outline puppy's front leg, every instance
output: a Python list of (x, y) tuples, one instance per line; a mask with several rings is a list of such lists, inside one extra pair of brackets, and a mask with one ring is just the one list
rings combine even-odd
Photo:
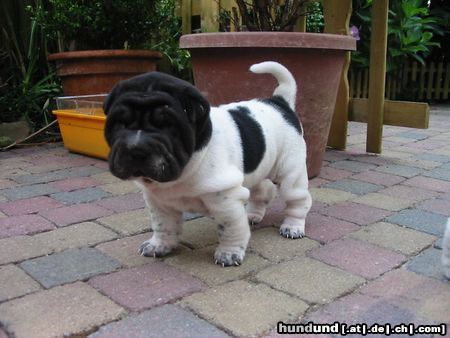
[(205, 198), (204, 202), (212, 218), (218, 223), (219, 239), (219, 245), (216, 250), (214, 256), (215, 263), (224, 266), (240, 265), (244, 258), (247, 245), (250, 238), (250, 229), (247, 215), (245, 207), (249, 197), (249, 190), (241, 186), (232, 189), (211, 194)]
[(171, 209), (163, 209), (153, 204), (147, 203), (150, 211), (150, 216), (153, 233), (152, 238), (144, 242), (143, 242), (139, 249), (139, 253), (144, 256), (149, 256), (158, 257), (163, 256), (171, 252), (178, 244), (182, 228), (182, 215), (181, 213)]

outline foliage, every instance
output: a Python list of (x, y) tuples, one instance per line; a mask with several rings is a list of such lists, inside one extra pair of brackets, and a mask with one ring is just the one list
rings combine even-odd
[[(235, 0), (237, 7), (233, 7), (231, 13), (221, 8), (219, 16), (220, 31), (229, 31), (232, 24), (235, 31), (294, 31), (298, 19), (303, 16), (307, 16), (306, 27), (307, 32), (313, 32), (318, 33), (323, 32), (324, 22), (322, 3), (319, 1), (310, 2), (306, 0), (292, 0), (284, 1), (283, 5), (279, 0), (255, 0), (251, 1), (239, 0)], [(238, 18), (242, 18), (242, 24)]]
[[(423, 64), (425, 59), (435, 47), (439, 47), (439, 43), (435, 42), (433, 38), (437, 35), (443, 35), (442, 22), (442, 18), (431, 14), (425, 0), (399, 0), (390, 2), (389, 18), (388, 25), (388, 39), (387, 72), (393, 72), (397, 69), (404, 63), (405, 59), (412, 58)], [(369, 64), (371, 24), (371, 12), (372, 0), (354, 0), (353, 3), (354, 10), (351, 22), (358, 27), (361, 39), (358, 46), (358, 51), (353, 53), (352, 58), (352, 66), (367, 68)]]
[(49, 6), (42, 6), (28, 7), (34, 18), (43, 28), (51, 39), (57, 39), (60, 43), (60, 49), (78, 50), (89, 49), (108, 49), (139, 48), (148, 41), (151, 36), (160, 29), (153, 15), (156, 1), (150, 0), (48, 0)]
[[(60, 88), (51, 69), (48, 68), (46, 60), (46, 41), (45, 36), (36, 23), (30, 20), (27, 14), (16, 0), (1, 1), (0, 22), (2, 33), (1, 37), (0, 64), (0, 122), (10, 122), (25, 119), (37, 126), (45, 125), (51, 117), (49, 106), (51, 99), (60, 92)], [(37, 4), (42, 0), (36, 0)]]

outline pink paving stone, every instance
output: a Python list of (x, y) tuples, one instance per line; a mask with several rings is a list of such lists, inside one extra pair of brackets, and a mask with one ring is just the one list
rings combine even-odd
[(450, 204), (448, 200), (444, 200), (437, 199), (433, 200), (429, 200), (424, 202), (419, 205), (419, 208), (427, 211), (435, 213), (444, 215), (450, 217)]
[(22, 215), (36, 213), (42, 211), (55, 209), (64, 205), (49, 197), (43, 196), (32, 198), (14, 201), (8, 202), (0, 203), (0, 210), (6, 214), (12, 216), (18, 215)]
[(91, 187), (93, 187), (99, 184), (99, 182), (93, 178), (91, 177), (77, 177), (75, 178), (71, 178), (58, 181), (49, 183), (49, 185), (53, 186), (53, 187), (58, 189), (58, 190), (67, 192), (80, 189)]
[(0, 338), (8, 338), (8, 337), (5, 332), (1, 329), (0, 330)]
[(101, 206), (116, 212), (117, 213), (135, 210), (140, 209), (145, 207), (145, 202), (142, 193), (131, 193), (126, 195), (114, 197), (103, 199), (96, 203)]
[(97, 205), (90, 203), (88, 204), (78, 204), (47, 211), (40, 213), (42, 216), (60, 226), (66, 226), (70, 224), (76, 223), (80, 223), (86, 221), (110, 215), (114, 213), (112, 211)]
[(392, 214), (392, 212), (360, 204), (349, 202), (344, 202), (346, 203), (336, 204), (328, 207), (321, 210), (321, 213), (344, 220), (361, 225), (366, 225), (377, 222), (386, 217)]
[(309, 181), (309, 188), (315, 188), (319, 187), (324, 184), (329, 183), (329, 181), (325, 179), (319, 177), (315, 177), (315, 178)]
[(400, 176), (392, 175), (374, 171), (367, 171), (355, 175), (350, 178), (354, 179), (375, 184), (387, 186), (391, 186), (399, 183), (405, 180), (405, 178)]
[(105, 169), (105, 170), (109, 169), (109, 165), (107, 161), (98, 161), (94, 166), (101, 169)]
[(377, 192), (383, 194), (390, 196), (409, 200), (418, 201), (429, 199), (433, 198), (439, 195), (439, 193), (435, 191), (402, 185), (397, 185), (384, 189)]
[(450, 192), (450, 182), (433, 178), (421, 176), (416, 176), (403, 182), (402, 184), (415, 187), (431, 190), (441, 192)]
[(328, 206), (327, 204), (317, 201), (313, 200), (312, 205), (312, 206), (309, 212), (320, 212), (320, 211)]
[(331, 243), (311, 251), (310, 256), (321, 261), (331, 265), (336, 266), (353, 273), (370, 279), (374, 278), (406, 261), (406, 257), (398, 253), (364, 242), (352, 239), (342, 239)]
[(314, 213), (309, 213), (307, 217), (306, 222), (305, 232), (307, 237), (318, 241), (323, 244), (328, 243), (335, 240), (340, 238), (349, 233), (359, 229), (358, 225), (330, 217), (329, 217)]
[(141, 310), (170, 302), (194, 292), (200, 291), (206, 287), (204, 283), (193, 277), (161, 262), (156, 262), (145, 265), (120, 271), (106, 275), (98, 276), (91, 279), (88, 283), (118, 303), (133, 311), (141, 311)]
[(49, 230), (55, 229), (54, 225), (45, 219), (40, 216), (36, 215), (22, 215), (18, 216), (15, 216), (0, 218), (0, 238), (22, 235), (31, 234)]
[(336, 181), (337, 180), (346, 178), (352, 175), (353, 173), (349, 171), (338, 169), (331, 167), (323, 167), (320, 172), (319, 177), (320, 178), (332, 181)]

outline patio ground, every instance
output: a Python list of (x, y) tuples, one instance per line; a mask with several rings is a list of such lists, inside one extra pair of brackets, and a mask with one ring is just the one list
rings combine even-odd
[(214, 265), (212, 256), (216, 240), (215, 226), (204, 217), (186, 221), (181, 248), (165, 259), (141, 258), (137, 253), (138, 245), (149, 237), (149, 223), (142, 198), (132, 183), (119, 181), (109, 174), (104, 161), (69, 153), (59, 144), (16, 150), (0, 154), (0, 337), (36, 338), (41, 337), (185, 337), (276, 336), (277, 322), (295, 323), (312, 321), (316, 323), (379, 324), (450, 324), (450, 283), (442, 275), (440, 261), (443, 229), (450, 211), (450, 106), (433, 108), (429, 130), (417, 130), (386, 126), (384, 130), (384, 153), (380, 156), (365, 154), (365, 124), (350, 123), (347, 152), (327, 150), (326, 161), (319, 177), (310, 181), (314, 204), (307, 220), (306, 238), (299, 240), (282, 239), (275, 228), (281, 219), (281, 203), (275, 203), (263, 223), (253, 228), (251, 241), (244, 264), (239, 267), (224, 268)]

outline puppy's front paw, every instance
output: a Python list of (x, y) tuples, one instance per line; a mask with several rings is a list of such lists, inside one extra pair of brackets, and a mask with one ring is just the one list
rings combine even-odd
[(283, 237), (295, 239), (304, 237), (305, 232), (304, 229), (304, 225), (297, 225), (283, 224), (280, 228), (279, 232)]
[(138, 251), (141, 256), (152, 257), (159, 257), (164, 256), (171, 252), (172, 251), (174, 247), (164, 243), (159, 243), (155, 241), (154, 242), (153, 238), (142, 243)]
[(214, 255), (215, 263), (216, 264), (224, 266), (222, 267), (229, 266), (234, 266), (232, 265), (238, 266), (242, 264), (245, 254), (245, 250), (240, 248), (241, 247), (234, 247), (220, 248), (221, 247), (217, 248)]

